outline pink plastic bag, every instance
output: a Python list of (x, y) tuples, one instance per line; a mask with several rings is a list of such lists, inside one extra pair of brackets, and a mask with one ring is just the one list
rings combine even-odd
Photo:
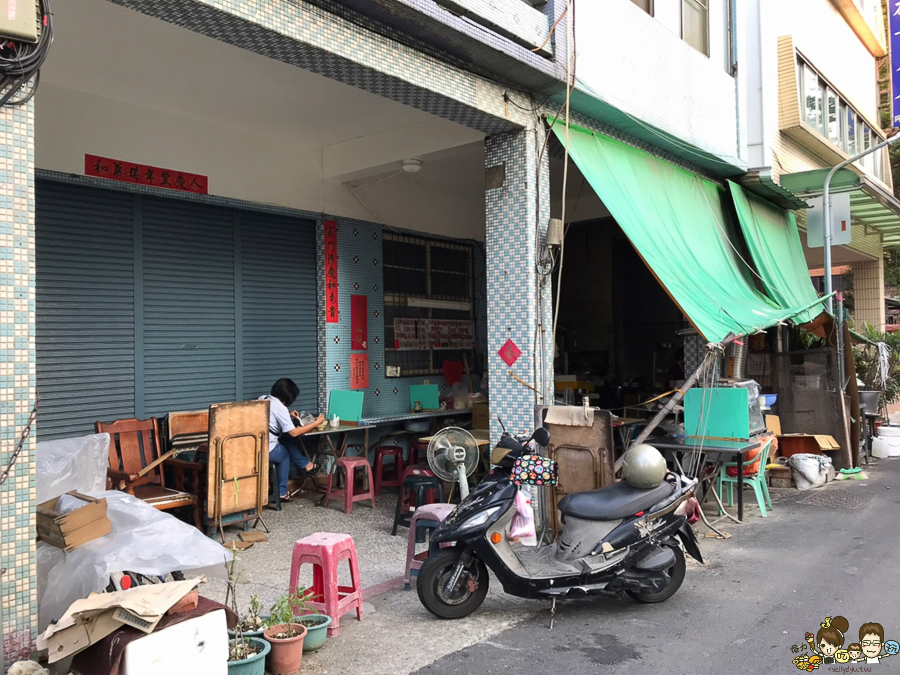
[(533, 510), (531, 505), (530, 492), (527, 488), (521, 488), (517, 491), (516, 498), (516, 513), (513, 517), (510, 524), (510, 537), (514, 539), (532, 539), (536, 538), (536, 533)]

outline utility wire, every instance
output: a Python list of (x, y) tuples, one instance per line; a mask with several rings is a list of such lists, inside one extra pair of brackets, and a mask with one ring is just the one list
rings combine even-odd
[[(50, 0), (39, 0), (38, 4), (40, 15), (40, 35), (36, 43), (14, 40), (8, 40), (0, 44), (0, 92), (4, 92), (0, 98), (0, 107), (9, 105), (20, 106), (29, 102), (34, 96), (40, 80), (40, 70), (44, 63), (53, 40), (53, 17), (50, 8)], [(22, 97), (16, 98), (24, 89), (25, 93)]]

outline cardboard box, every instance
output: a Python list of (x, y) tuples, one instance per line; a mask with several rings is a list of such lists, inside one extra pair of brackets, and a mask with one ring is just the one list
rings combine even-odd
[(477, 402), (473, 404), (473, 422), (472, 429), (490, 429), (490, 421), (489, 404), (486, 402)]
[(90, 541), (105, 535), (111, 531), (111, 523), (107, 516), (107, 503), (105, 499), (96, 499), (74, 491), (69, 494), (88, 503), (82, 507), (65, 514), (60, 514), (56, 509), (59, 497), (37, 505), (36, 514), (38, 539), (68, 552)]
[(812, 454), (822, 454), (839, 450), (840, 446), (833, 437), (825, 435), (799, 434), (778, 435), (778, 441), (780, 453), (784, 457), (789, 457), (795, 454), (805, 453)]

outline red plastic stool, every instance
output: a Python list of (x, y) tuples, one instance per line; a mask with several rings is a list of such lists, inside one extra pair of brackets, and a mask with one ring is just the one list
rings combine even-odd
[[(374, 465), (374, 495), (379, 497), (382, 487), (398, 487), (402, 485), (404, 470), (404, 465), (401, 448), (397, 446), (382, 446), (375, 448)], [(383, 460), (387, 457), (394, 457), (394, 464), (385, 464)], [(393, 467), (390, 477), (385, 477), (385, 468)]]
[[(295, 542), (293, 549), (290, 579), (290, 593), (292, 597), (297, 592), (300, 569), (303, 564), (313, 564), (313, 584), (303, 595), (310, 606), (332, 618), (332, 622), (327, 631), (328, 637), (337, 637), (339, 633), (339, 621), (341, 616), (355, 608), (359, 622), (363, 619), (362, 597), (358, 566), (354, 542), (349, 534), (316, 533)], [(346, 587), (338, 585), (338, 564), (345, 559), (349, 561), (351, 576), (351, 586)]]
[[(344, 498), (344, 513), (351, 513), (354, 502), (371, 499), (373, 510), (375, 506), (375, 495), (373, 489), (373, 479), (371, 467), (366, 459), (362, 457), (343, 457), (335, 459), (330, 473), (328, 485), (323, 503), (327, 507), (331, 500)], [(354, 478), (357, 469), (364, 469), (368, 484), (368, 489), (362, 492), (357, 493)], [(334, 488), (335, 474), (340, 467), (345, 473), (344, 488)]]
[(427, 451), (430, 444), (416, 441), (409, 444), (408, 459), (407, 464), (414, 465), (421, 462), (427, 466)]
[[(412, 574), (417, 575), (424, 561), (437, 547), (429, 544), (429, 550), (416, 554), (415, 549), (420, 529), (425, 529), (432, 531), (437, 528), (456, 507), (452, 504), (437, 503), (420, 506), (413, 514), (409, 531), (406, 569), (404, 579), (404, 588), (409, 592)], [(442, 547), (448, 547), (454, 545), (448, 542), (440, 545)]]

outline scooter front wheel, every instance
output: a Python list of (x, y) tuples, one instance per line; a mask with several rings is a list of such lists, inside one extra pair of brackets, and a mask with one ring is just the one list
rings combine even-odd
[(646, 603), (658, 603), (667, 600), (675, 594), (682, 584), (686, 573), (686, 562), (684, 554), (680, 546), (676, 543), (669, 543), (668, 545), (674, 553), (675, 559), (671, 566), (664, 571), (668, 578), (668, 582), (661, 590), (657, 591), (641, 590), (643, 591), (625, 591), (628, 595), (639, 602)]
[(467, 616), (476, 610), (485, 599), (489, 586), (489, 579), (487, 569), (483, 562), (476, 559), (463, 568), (455, 584), (450, 587), (462, 557), (462, 550), (443, 548), (426, 559), (419, 571), (416, 583), (418, 597), (425, 608), (437, 617), (444, 619), (458, 619)]

